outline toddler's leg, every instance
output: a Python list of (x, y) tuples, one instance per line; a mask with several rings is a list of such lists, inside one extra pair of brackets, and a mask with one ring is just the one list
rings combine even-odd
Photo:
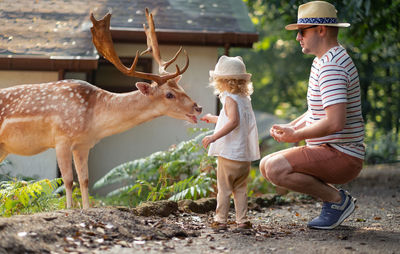
[(217, 166), (217, 187), (218, 191), (217, 196), (217, 203), (215, 221), (223, 223), (227, 222), (230, 205), (230, 197), (232, 193), (232, 185), (231, 178), (229, 172), (230, 170), (228, 165), (226, 165), (229, 161), (221, 157), (218, 157)]
[(235, 162), (236, 166), (232, 173), (235, 173), (235, 179), (233, 183), (233, 191), (235, 207), (236, 217), (236, 222), (239, 224), (244, 223), (248, 221), (247, 216), (247, 209), (248, 205), (247, 194), (247, 181), (250, 169), (251, 163), (249, 162)]

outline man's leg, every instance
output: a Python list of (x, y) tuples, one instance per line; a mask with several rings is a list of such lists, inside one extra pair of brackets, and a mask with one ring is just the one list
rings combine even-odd
[(362, 167), (362, 160), (342, 153), (327, 145), (307, 147), (297, 147), (281, 151), (270, 155), (262, 159), (260, 163), (260, 170), (263, 176), (278, 186), (282, 186), (295, 191), (305, 193), (323, 200), (323, 204), (321, 214), (308, 223), (309, 228), (324, 229), (332, 229), (341, 224), (347, 217), (351, 215), (355, 208), (355, 199), (347, 192), (343, 190), (338, 190), (326, 182), (335, 183), (344, 183), (349, 181), (357, 176)]
[(265, 157), (260, 164), (260, 170), (264, 177), (274, 184), (294, 191), (307, 194), (317, 198), (319, 198), (323, 201), (334, 202), (340, 202), (341, 198), (338, 190), (331, 185), (325, 183), (313, 176), (303, 173), (294, 172), (292, 167), (286, 158), (280, 153), (274, 155)]

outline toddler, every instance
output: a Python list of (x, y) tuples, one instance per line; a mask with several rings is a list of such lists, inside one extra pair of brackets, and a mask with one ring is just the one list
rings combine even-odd
[(251, 74), (246, 73), (246, 68), (241, 57), (232, 57), (222, 56), (216, 65), (214, 71), (210, 71), (210, 81), (223, 106), (218, 116), (207, 114), (200, 119), (208, 123), (217, 123), (213, 134), (203, 138), (202, 143), (205, 149), (210, 145), (208, 156), (218, 156), (217, 163), (217, 188), (218, 188), (216, 213), (213, 228), (220, 230), (226, 230), (231, 195), (233, 194), (236, 214), (236, 222), (239, 229), (251, 229), (251, 224), (247, 217), (247, 180), (250, 170), (251, 162), (260, 158), (257, 128), (255, 117), (252, 108), (250, 96), (253, 91), (251, 80)]

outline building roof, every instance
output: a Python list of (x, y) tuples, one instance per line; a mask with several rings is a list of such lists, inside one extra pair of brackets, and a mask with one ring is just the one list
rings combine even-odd
[(258, 39), (258, 35), (248, 15), (247, 9), (242, 0), (114, 0), (34, 0), (30, 1), (20, 0), (1, 0), (0, 19), (0, 69), (62, 69), (77, 70), (96, 69), (98, 56), (91, 40), (90, 28), (92, 25), (88, 16), (92, 11), (98, 20), (110, 10), (112, 14), (111, 23), (111, 30), (114, 42), (146, 43), (146, 38), (142, 28), (145, 21), (144, 12), (146, 6), (153, 13), (159, 44), (173, 44), (250, 47)]

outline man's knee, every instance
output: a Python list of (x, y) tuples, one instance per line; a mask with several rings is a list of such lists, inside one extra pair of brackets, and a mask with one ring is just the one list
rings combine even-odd
[(269, 180), (266, 173), (266, 165), (267, 161), (272, 157), (269, 155), (261, 159), (259, 166), (260, 173), (262, 174), (265, 179)]
[(271, 157), (266, 160), (264, 165), (264, 169), (265, 177), (273, 183), (280, 186), (283, 185), (281, 181), (284, 181), (286, 175), (290, 172), (291, 172), (292, 168), (290, 164), (283, 155), (277, 155), (272, 157)]

